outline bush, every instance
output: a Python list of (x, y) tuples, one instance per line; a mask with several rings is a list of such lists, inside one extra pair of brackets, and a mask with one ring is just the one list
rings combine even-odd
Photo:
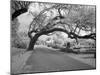
[(20, 24), (18, 20), (19, 19), (15, 19), (15, 20), (11, 22), (11, 46), (14, 47), (19, 48), (23, 48), (23, 49), (27, 48), (27, 44), (28, 44), (30, 43), (26, 40), (30, 40), (26, 38), (28, 37), (27, 32), (28, 31), (20, 31)]
[(12, 39), (12, 44), (11, 42), (12, 47), (20, 48), (25, 49), (27, 48), (27, 44), (20, 39), (19, 38), (15, 39), (16, 38)]

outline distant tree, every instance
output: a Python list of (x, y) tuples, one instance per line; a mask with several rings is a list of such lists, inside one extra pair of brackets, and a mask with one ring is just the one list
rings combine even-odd
[(70, 42), (67, 43), (67, 47), (69, 50), (70, 46)]

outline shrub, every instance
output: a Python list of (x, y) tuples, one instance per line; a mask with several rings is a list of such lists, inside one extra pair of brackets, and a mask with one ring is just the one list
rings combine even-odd
[(14, 38), (10, 39), (13, 41), (11, 43), (12, 47), (13, 47), (25, 49), (27, 48), (27, 44), (20, 39), (21, 38)]

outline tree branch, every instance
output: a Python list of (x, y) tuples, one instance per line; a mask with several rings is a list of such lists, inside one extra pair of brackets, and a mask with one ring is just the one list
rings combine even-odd
[(96, 40), (96, 33), (92, 33), (88, 35), (80, 36), (72, 32), (68, 32), (68, 31), (61, 28), (53, 28), (51, 29), (47, 29), (49, 30), (39, 32), (38, 34), (42, 33), (45, 34), (51, 33), (55, 31), (59, 31), (64, 32), (67, 34), (68, 34), (69, 38), (76, 39), (91, 39)]

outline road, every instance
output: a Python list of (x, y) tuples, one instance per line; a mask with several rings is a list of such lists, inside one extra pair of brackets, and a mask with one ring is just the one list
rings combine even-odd
[(54, 49), (42, 48), (37, 48), (36, 47), (35, 52), (33, 52), (27, 60), (24, 66), (23, 67), (20, 71), (20, 73), (31, 73), (44, 72), (63, 71), (78, 70), (93, 69), (93, 67), (87, 64), (83, 63), (68, 56), (67, 53), (65, 53), (52, 50)]

